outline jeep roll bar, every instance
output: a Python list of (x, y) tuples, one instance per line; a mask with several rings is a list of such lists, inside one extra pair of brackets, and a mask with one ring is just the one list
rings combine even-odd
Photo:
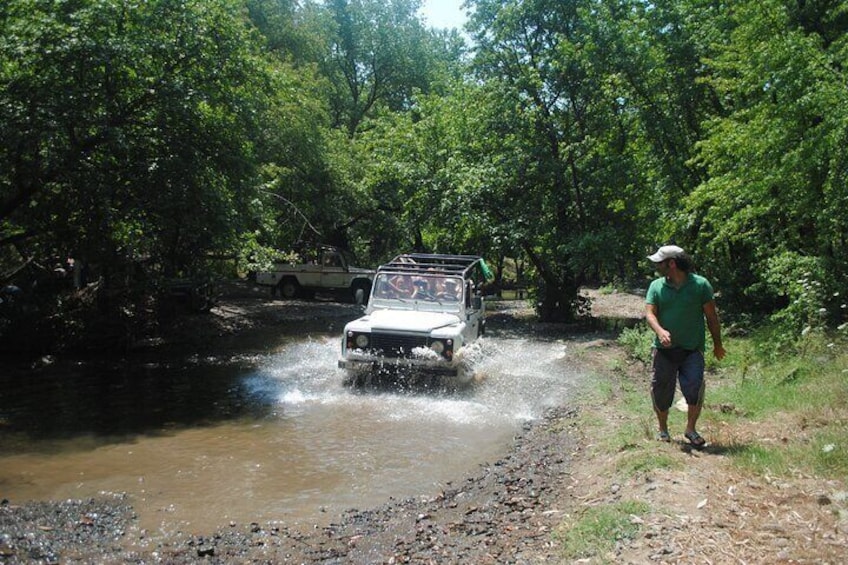
[(475, 270), (479, 270), (480, 275), (485, 279), (490, 278), (491, 272), (482, 257), (469, 255), (425, 254), (423, 253), (410, 253), (397, 256), (388, 263), (381, 265), (377, 272), (390, 272), (410, 274), (446, 275), (461, 276), (465, 279), (472, 279)]

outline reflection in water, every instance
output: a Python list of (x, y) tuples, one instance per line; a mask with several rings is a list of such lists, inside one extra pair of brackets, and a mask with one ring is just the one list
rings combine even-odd
[(82, 435), (106, 438), (117, 436), (153, 433), (160, 433), (162, 429), (201, 425), (242, 416), (260, 417), (271, 408), (259, 402), (233, 375), (251, 366), (243, 358), (226, 364), (194, 360), (178, 364), (78, 363), (73, 366), (52, 366), (40, 371), (13, 371), (0, 377), (3, 393), (0, 407), (5, 431), (24, 431), (30, 439), (41, 440), (71, 438)]
[(127, 492), (140, 517), (141, 526), (155, 532), (189, 528), (196, 532), (235, 522), (279, 520), (306, 525), (327, 521), (342, 510), (376, 505), (387, 499), (432, 494), (446, 483), (476, 471), (479, 464), (500, 458), (517, 428), (566, 396), (575, 379), (567, 370), (565, 344), (485, 338), (476, 352), (481, 383), (468, 391), (453, 393), (383, 389), (358, 390), (344, 386), (342, 372), (335, 368), (339, 336), (320, 336), (310, 340), (283, 344), (273, 353), (224, 359), (197, 359), (187, 364), (108, 367), (88, 365), (0, 377), (3, 394), (0, 403), (0, 495), (17, 503), (30, 499), (85, 498), (103, 492)]

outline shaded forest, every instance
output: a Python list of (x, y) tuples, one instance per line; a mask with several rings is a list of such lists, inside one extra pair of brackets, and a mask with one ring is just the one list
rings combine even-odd
[(848, 4), (838, 0), (466, 0), (466, 30), (433, 30), (422, 23), (419, 0), (8, 0), (0, 6), (0, 334), (8, 348), (38, 337), (56, 347), (71, 346), (84, 335), (108, 335), (117, 344), (143, 331), (164, 307), (169, 284), (244, 274), (267, 266), (304, 240), (350, 248), (368, 266), (405, 251), (482, 254), (495, 268), (517, 260), (543, 321), (574, 321), (583, 312), (577, 291), (583, 285), (642, 285), (652, 273), (644, 257), (659, 244), (676, 243), (688, 250), (719, 292), (722, 315), (742, 325), (777, 323), (790, 336), (814, 329), (845, 331), (848, 268)]

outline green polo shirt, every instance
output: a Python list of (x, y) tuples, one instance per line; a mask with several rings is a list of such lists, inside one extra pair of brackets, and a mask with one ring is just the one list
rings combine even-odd
[[(671, 333), (672, 347), (704, 351), (705, 347), (705, 318), (702, 306), (714, 299), (713, 288), (707, 279), (699, 275), (690, 273), (681, 288), (676, 288), (663, 277), (652, 281), (647, 293), (646, 303), (657, 306), (659, 324)], [(654, 347), (661, 347), (659, 340), (655, 335)]]

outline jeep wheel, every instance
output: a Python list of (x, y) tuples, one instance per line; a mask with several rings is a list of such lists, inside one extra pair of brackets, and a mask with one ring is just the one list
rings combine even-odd
[(291, 278), (287, 278), (282, 280), (279, 284), (279, 288), (280, 294), (284, 299), (293, 299), (297, 297), (300, 291), (300, 286), (296, 280)]

